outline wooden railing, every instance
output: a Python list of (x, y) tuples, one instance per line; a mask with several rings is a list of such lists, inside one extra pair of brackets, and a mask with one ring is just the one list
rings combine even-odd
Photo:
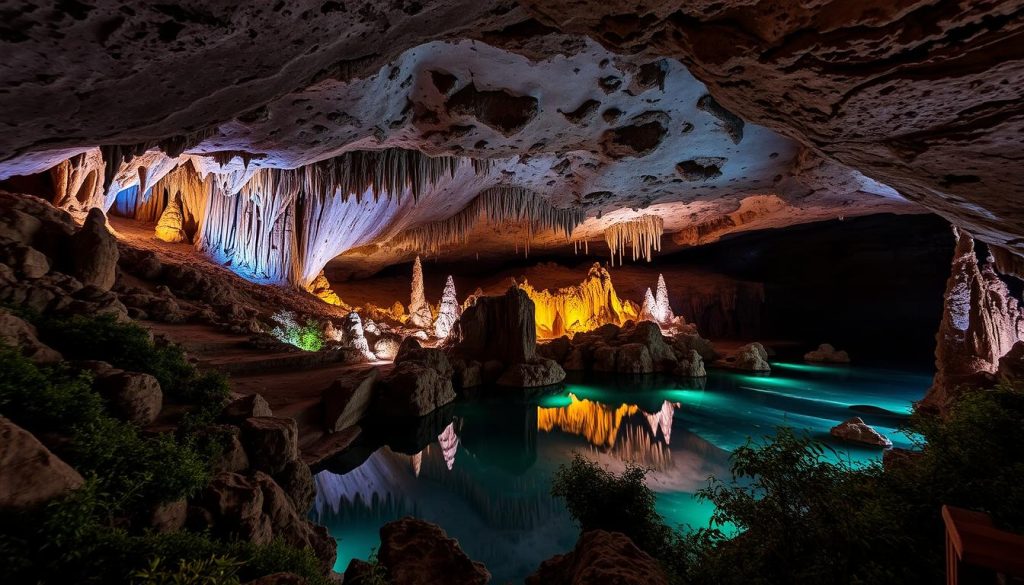
[(989, 570), (997, 574), (1019, 577), (1024, 577), (1024, 536), (997, 529), (988, 514), (947, 506), (942, 506), (942, 516), (945, 523), (946, 535), (947, 585), (958, 585), (964, 565)]

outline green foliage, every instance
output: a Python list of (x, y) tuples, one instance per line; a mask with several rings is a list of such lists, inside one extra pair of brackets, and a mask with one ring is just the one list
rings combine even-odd
[(172, 568), (163, 565), (163, 560), (157, 557), (152, 560), (147, 568), (136, 572), (134, 576), (136, 585), (236, 585), (240, 583), (237, 574), (240, 563), (233, 559), (222, 556), (213, 556), (206, 559), (189, 560), (179, 559), (177, 567)]
[(91, 375), (84, 373), (75, 373), (61, 366), (40, 367), (23, 357), (17, 350), (0, 345), (0, 413), (16, 421), (22, 426), (33, 432), (67, 428), (92, 421), (102, 416), (104, 407), (101, 397), (91, 389)]
[(669, 530), (653, 511), (653, 495), (643, 485), (643, 471), (632, 467), (618, 477), (579, 457), (557, 472), (552, 492), (566, 499), (570, 512), (584, 530), (599, 528), (624, 532), (662, 563), (673, 582), (700, 585), (860, 583), (934, 583), (943, 580), (944, 530), (940, 515), (942, 504), (989, 512), (1000, 527), (1024, 532), (1024, 438), (1024, 391), (1006, 384), (993, 390), (964, 392), (964, 397), (944, 419), (915, 413), (907, 429), (922, 436), (922, 452), (884, 471), (880, 464), (854, 468), (817, 441), (784, 428), (760, 442), (751, 442), (733, 452), (729, 480), (714, 479), (698, 494), (716, 506), (710, 527), (685, 533)]
[(387, 568), (380, 563), (377, 549), (373, 548), (367, 562), (370, 567), (367, 574), (365, 574), (360, 582), (366, 585), (390, 585), (388, 577)]
[(280, 311), (271, 317), (277, 324), (269, 333), (279, 340), (295, 346), (306, 351), (316, 352), (323, 348), (324, 342), (322, 327), (319, 323), (313, 320), (308, 320), (303, 323), (299, 322), (294, 312), (288, 311)]
[(229, 388), (225, 378), (220, 374), (212, 372), (201, 372), (188, 362), (182, 348), (173, 344), (154, 344), (148, 331), (135, 323), (122, 323), (109, 316), (92, 317), (78, 315), (64, 318), (47, 318), (36, 321), (43, 341), (71, 360), (103, 360), (120, 369), (151, 374), (158, 380), (165, 397), (175, 402), (198, 405), (200, 409), (219, 410), (227, 399)]

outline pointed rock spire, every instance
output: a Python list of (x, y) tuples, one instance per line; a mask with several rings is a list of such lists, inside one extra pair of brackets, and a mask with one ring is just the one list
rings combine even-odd
[(657, 284), (657, 290), (655, 298), (655, 310), (654, 314), (658, 323), (666, 324), (670, 322), (675, 318), (669, 302), (667, 288), (663, 275), (659, 273)]
[(415, 327), (426, 328), (430, 327), (432, 319), (430, 308), (425, 299), (423, 276), (421, 261), (418, 255), (414, 262), (413, 268), (411, 298), (409, 307), (410, 321)]
[(460, 309), (452, 276), (449, 275), (446, 282), (436, 319), (434, 323), (435, 335), (442, 339), (447, 338), (455, 322), (459, 318)]

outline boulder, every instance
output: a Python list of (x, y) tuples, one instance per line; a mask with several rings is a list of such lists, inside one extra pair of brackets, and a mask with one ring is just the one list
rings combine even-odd
[(106, 227), (106, 215), (99, 209), (94, 207), (89, 212), (82, 226), (72, 239), (74, 274), (83, 284), (95, 286), (103, 291), (110, 290), (115, 281), (119, 254), (116, 240)]
[(288, 463), (298, 458), (298, 434), (296, 421), (291, 418), (265, 417), (253, 417), (245, 420), (241, 427), (241, 439), (249, 458), (252, 468), (272, 474), (278, 473), (284, 470)]
[(299, 459), (288, 463), (282, 471), (274, 476), (274, 480), (289, 497), (296, 511), (304, 516), (312, 506), (316, 492), (313, 476), (308, 465)]
[(707, 376), (703, 361), (700, 354), (695, 350), (690, 350), (687, 357), (678, 361), (678, 364), (672, 374), (678, 377), (693, 378), (702, 378)]
[(809, 362), (828, 363), (841, 363), (843, 364), (850, 363), (850, 357), (846, 351), (836, 350), (831, 344), (823, 343), (816, 350), (809, 352), (804, 355), (804, 360)]
[(525, 291), (513, 285), (503, 296), (477, 298), (474, 305), (466, 308), (453, 330), (455, 338), (460, 340), (453, 349), (456, 354), (464, 359), (480, 361), (497, 360), (507, 365), (528, 362), (536, 356), (536, 328), (534, 303)]
[(211, 439), (215, 441), (219, 449), (219, 456), (213, 461), (213, 469), (214, 473), (229, 472), (238, 472), (250, 468), (249, 459), (240, 439), (241, 430), (237, 427), (232, 425), (214, 425), (206, 430), (212, 435)]
[(554, 360), (560, 364), (565, 362), (572, 349), (572, 344), (568, 336), (563, 336), (545, 343), (539, 344), (537, 348), (537, 353), (543, 357)]
[(378, 368), (370, 368), (347, 373), (334, 381), (322, 394), (322, 401), (325, 419), (325, 427), (328, 432), (336, 432), (355, 425), (366, 416), (372, 402), (374, 385), (378, 381)]
[(439, 407), (453, 401), (456, 397), (450, 378), (443, 378), (436, 370), (417, 361), (406, 361), (396, 365), (390, 374), (383, 381), (373, 403), (373, 412), (386, 416), (408, 416), (417, 417), (425, 415)]
[(406, 336), (401, 342), (393, 358), (396, 361), (400, 361), (405, 354), (410, 351), (421, 349), (422, 346), (417, 338), (412, 336)]
[(859, 417), (853, 417), (834, 427), (830, 431), (831, 435), (849, 442), (855, 443), (888, 449), (892, 447), (892, 442), (886, 437), (868, 425)]
[(0, 345), (5, 344), (19, 349), (22, 355), (34, 362), (40, 364), (58, 362), (62, 360), (61, 354), (39, 341), (35, 327), (22, 319), (4, 309), (0, 309)]
[(679, 359), (684, 358), (691, 349), (698, 351), (704, 361), (711, 361), (717, 358), (717, 353), (709, 340), (702, 338), (697, 333), (687, 333), (683, 332), (675, 335), (672, 339), (671, 344)]
[[(235, 473), (222, 473), (215, 476), (199, 496), (198, 501), (208, 517), (212, 531), (215, 535), (228, 539), (236, 537), (259, 545), (268, 543), (272, 540), (273, 534), (270, 518), (263, 513), (264, 503), (264, 495), (259, 486), (248, 477)], [(190, 511), (190, 519), (197, 513)]]
[(372, 351), (379, 360), (394, 360), (402, 343), (402, 337), (396, 333), (385, 331), (380, 333), (373, 342), (371, 347)]
[(188, 506), (186, 500), (182, 499), (171, 502), (166, 502), (155, 506), (150, 515), (149, 521), (149, 525), (155, 532), (175, 532), (181, 530), (185, 525), (187, 518), (187, 512)]
[(452, 362), (453, 372), (453, 385), (459, 389), (472, 388), (481, 385), (483, 381), (482, 363), (474, 360), (467, 361), (462, 359), (456, 359)]
[[(448, 537), (444, 530), (433, 524), (409, 517), (383, 525), (380, 530), (381, 544), (378, 550), (378, 561), (385, 568), (389, 585), (433, 585), (443, 583), (447, 585), (486, 585), (490, 580), (491, 576), (482, 563), (472, 561), (462, 550), (456, 540)], [(348, 571), (346, 571), (346, 583), (348, 583)]]
[(34, 507), (82, 486), (85, 482), (80, 474), (52, 453), (35, 437), (35, 436), (0, 415), (0, 509), (17, 509)]
[(592, 530), (582, 534), (573, 551), (563, 555), (558, 555), (543, 562), (536, 572), (525, 579), (527, 585), (586, 585), (595, 584), (636, 585), (668, 585), (669, 581), (659, 563), (652, 557), (640, 549), (623, 533)]
[(272, 417), (273, 415), (268, 403), (259, 393), (239, 397), (228, 403), (222, 411), (221, 418), (230, 422), (240, 423), (246, 419), (254, 417)]
[(554, 360), (541, 357), (537, 357), (529, 362), (525, 362), (509, 366), (497, 380), (497, 385), (524, 388), (529, 388), (553, 385), (562, 382), (566, 376), (564, 369)]
[(742, 370), (760, 372), (769, 372), (771, 368), (767, 360), (768, 356), (764, 347), (759, 342), (754, 342), (741, 347), (733, 357), (726, 362), (734, 368)]
[(134, 372), (114, 371), (96, 379), (95, 386), (106, 399), (111, 409), (116, 416), (139, 426), (145, 426), (156, 420), (162, 408), (163, 402), (163, 394), (159, 383), (155, 377), (149, 374)]
[(20, 246), (13, 249), (13, 254), (15, 262), (15, 266), (24, 278), (32, 280), (40, 278), (48, 273), (50, 269), (50, 263), (46, 256), (41, 252), (33, 248), (25, 246)]
[(639, 343), (646, 347), (655, 371), (670, 372), (674, 370), (677, 365), (677, 358), (671, 346), (666, 342), (659, 326), (655, 323), (648, 321), (643, 321), (636, 324), (632, 331), (628, 335), (627, 340), (632, 343)]

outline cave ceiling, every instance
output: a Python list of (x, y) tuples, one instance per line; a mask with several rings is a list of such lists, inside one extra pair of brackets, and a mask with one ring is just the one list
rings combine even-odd
[[(393, 205), (377, 219), (383, 224), (352, 240), (350, 258), (375, 267), (408, 258), (408, 253), (385, 244), (400, 231), (453, 216), (484, 189), (501, 185), (530, 189), (558, 208), (582, 207), (587, 217), (573, 232), (574, 239), (598, 239), (612, 223), (658, 214), (676, 244), (700, 243), (720, 233), (871, 213), (935, 211), (987, 241), (1024, 252), (1024, 173), (1019, 172), (1024, 134), (1024, 2), (763, 1), (673, 2), (591, 0), (324, 2), (297, 1), (126, 3), (101, 0), (54, 2), (5, 2), (0, 27), (0, 112), (0, 178), (42, 172), (70, 156), (104, 145), (154, 144), (174, 137), (201, 172), (227, 172), (244, 168), (294, 168), (356, 150), (402, 148), (490, 161), (486, 173), (457, 173), (418, 204)], [(523, 238), (523, 227), (485, 225), (474, 228), (472, 254), (507, 251)], [(563, 234), (533, 234), (533, 246), (568, 246)]]

